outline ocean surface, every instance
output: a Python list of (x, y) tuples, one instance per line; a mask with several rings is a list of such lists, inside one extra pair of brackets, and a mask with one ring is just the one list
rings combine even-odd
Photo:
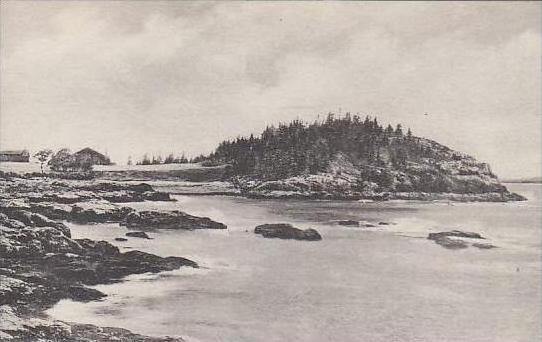
[[(182, 268), (178, 271), (132, 276), (119, 283), (94, 287), (109, 295), (105, 300), (87, 303), (62, 300), (47, 313), (60, 320), (126, 328), (135, 332), (150, 335), (182, 336), (189, 341), (219, 341), (242, 342), (302, 341), (431, 342), (490, 342), (541, 341), (541, 184), (509, 184), (509, 189), (528, 197), (529, 201), (514, 203), (428, 203), (395, 201), (376, 203), (330, 201), (259, 200), (220, 196), (176, 196), (177, 202), (150, 202), (129, 204), (138, 209), (180, 209), (195, 215), (206, 216), (229, 225), (226, 231), (185, 231), (163, 230), (149, 233), (154, 240), (131, 239), (127, 242), (114, 242), (113, 238), (124, 236), (126, 229), (116, 224), (88, 225), (70, 225), (73, 237), (106, 240), (120, 247), (122, 251), (137, 249), (163, 256), (183, 256), (200, 263), (201, 269)], [(446, 249), (426, 239), (428, 233), (453, 229), (478, 232), (499, 248), (487, 250), (471, 247), (461, 250)], [(252, 232), (256, 224), (288, 222), (300, 228), (316, 228), (324, 240), (315, 242), (266, 239)], [(336, 220), (360, 220), (378, 224), (375, 228), (341, 227)], [(381, 221), (393, 224), (378, 225)]]

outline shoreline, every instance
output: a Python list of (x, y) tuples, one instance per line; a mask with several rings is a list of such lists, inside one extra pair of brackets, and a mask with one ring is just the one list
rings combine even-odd
[[(179, 191), (169, 184), (154, 187), (149, 184), (119, 181), (58, 179), (45, 177), (27, 178), (3, 174), (0, 178), (0, 188), (4, 190), (0, 195), (0, 276), (3, 286), (0, 292), (0, 321), (8, 323), (0, 323), (0, 337), (6, 339), (10, 336), (16, 341), (30, 341), (35, 338), (56, 336), (65, 339), (77, 341), (90, 338), (97, 341), (106, 341), (112, 338), (129, 338), (134, 341), (184, 341), (180, 338), (141, 336), (124, 329), (108, 328), (58, 321), (44, 316), (45, 312), (63, 298), (78, 301), (92, 301), (101, 298), (106, 295), (87, 286), (122, 281), (125, 276), (150, 272), (155, 273), (177, 269), (184, 266), (199, 267), (195, 262), (181, 257), (162, 257), (134, 250), (121, 253), (117, 247), (105, 241), (96, 241), (85, 239), (73, 239), (65, 221), (77, 223), (122, 223), (128, 216), (132, 217), (132, 228), (141, 229), (155, 220), (172, 219), (172, 214), (159, 211), (150, 212), (153, 216), (145, 218), (128, 206), (130, 202), (148, 202), (176, 201), (169, 196), (222, 196), (277, 200), (354, 201), (367, 200), (377, 202), (404, 200), (428, 202), (454, 200), (467, 203), (473, 198), (478, 202), (504, 202), (498, 198), (503, 194), (490, 194), (486, 197), (451, 194), (399, 193), (384, 195), (351, 194), (339, 196), (325, 192), (313, 193), (271, 191), (266, 193), (242, 192), (225, 182), (184, 184), (185, 188), (199, 191)], [(188, 229), (210, 228), (221, 224), (208, 219), (181, 213), (174, 217), (185, 219), (197, 226)], [(169, 223), (163, 226), (158, 222), (152, 229), (168, 228)], [(216, 191), (224, 185), (228, 191)], [(20, 322), (34, 322), (32, 326)]]
[[(125, 204), (132, 202), (145, 202), (176, 201), (166, 193), (157, 191), (147, 184), (117, 184), (105, 183), (94, 180), (71, 180), (44, 178), (30, 179), (3, 174), (0, 178), (0, 295), (0, 340), (33, 341), (41, 339), (60, 341), (109, 341), (117, 339), (128, 341), (183, 342), (183, 338), (143, 336), (124, 329), (60, 321), (47, 316), (46, 311), (63, 299), (86, 302), (104, 298), (105, 294), (89, 286), (121, 282), (128, 275), (176, 270), (183, 267), (199, 268), (198, 264), (191, 260), (176, 256), (161, 257), (156, 255), (131, 249), (125, 252), (109, 242), (72, 238), (70, 229), (65, 222), (89, 224), (120, 223), (136, 211)], [(217, 222), (178, 212), (165, 215), (167, 219), (173, 217), (190, 225), (187, 229), (210, 228)]]

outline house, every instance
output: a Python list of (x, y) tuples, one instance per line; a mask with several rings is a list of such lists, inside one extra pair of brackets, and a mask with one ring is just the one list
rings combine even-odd
[(29, 160), (30, 156), (28, 151), (26, 150), (13, 150), (9, 151), (0, 151), (0, 162), (8, 161), (9, 162), (29, 162)]
[(109, 157), (106, 156), (90, 148), (85, 148), (73, 154), (78, 159), (85, 159), (87, 158), (91, 160), (91, 164), (94, 165), (110, 165), (112, 164), (109, 158)]

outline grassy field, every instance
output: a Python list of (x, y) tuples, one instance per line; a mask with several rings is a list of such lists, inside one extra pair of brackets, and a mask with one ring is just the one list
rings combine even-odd
[[(0, 162), (0, 171), (7, 172), (13, 172), (22, 174), (27, 173), (37, 172), (41, 172), (40, 165), (39, 163), (29, 162), (30, 163), (16, 162)], [(44, 171), (48, 171), (48, 167), (44, 167)]]
[[(204, 167), (197, 163), (189, 163), (185, 164), (171, 164), (149, 165), (96, 165), (92, 168), (96, 173), (97, 178), (112, 180), (175, 180), (201, 182), (217, 181), (223, 180), (226, 173), (226, 166)], [(40, 164), (33, 162), (26, 163), (12, 162), (0, 162), (0, 171), (9, 172), (13, 172), (21, 174), (36, 172), (40, 172)], [(44, 172), (50, 171), (48, 167), (44, 165)]]

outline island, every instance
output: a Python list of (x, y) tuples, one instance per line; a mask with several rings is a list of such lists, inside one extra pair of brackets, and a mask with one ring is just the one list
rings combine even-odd
[(406, 200), (440, 200), (501, 202), (526, 200), (520, 195), (509, 192), (492, 171), (488, 164), (477, 160), (468, 154), (453, 150), (432, 140), (415, 136), (409, 128), (405, 133), (402, 124), (382, 126), (376, 118), (366, 117), (362, 120), (359, 116), (347, 114), (339, 119), (330, 113), (325, 120), (308, 124), (299, 120), (266, 128), (259, 137), (252, 135), (222, 142), (211, 155), (200, 157), (201, 161), (209, 166), (228, 165), (228, 172), (223, 177), (245, 196), (255, 198), (288, 198), (354, 200), (366, 199), (373, 200), (401, 199)]

